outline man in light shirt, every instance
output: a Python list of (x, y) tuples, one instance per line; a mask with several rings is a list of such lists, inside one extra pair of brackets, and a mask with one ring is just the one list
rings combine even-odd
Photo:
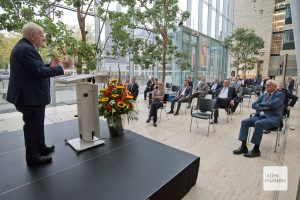
[(218, 89), (215, 95), (217, 101), (216, 102), (216, 107), (214, 115), (214, 121), (211, 123), (218, 123), (218, 121), (219, 113), (218, 108), (225, 108), (226, 110), (226, 112), (230, 112), (230, 107), (234, 105), (234, 100), (235, 100), (237, 96), (235, 88), (231, 87), (229, 87), (230, 81), (226, 79), (226, 80), (223, 81), (223, 87)]
[[(174, 115), (178, 115), (181, 105), (182, 102), (187, 102), (192, 92), (192, 88), (189, 84), (189, 81), (187, 80), (186, 79), (183, 86), (177, 93), (177, 94), (173, 100), (172, 98), (171, 106), (171, 110), (167, 113), (169, 114), (174, 113)], [(178, 102), (177, 108), (175, 113), (174, 112), (175, 102)]]

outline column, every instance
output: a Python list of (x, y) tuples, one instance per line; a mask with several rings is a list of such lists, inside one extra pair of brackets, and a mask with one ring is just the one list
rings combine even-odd
[(291, 10), (292, 19), (293, 27), (294, 38), (296, 54), (297, 72), (297, 82), (299, 85), (300, 81), (300, 11), (299, 13), (300, 7), (300, 1), (298, 0), (290, 0)]
[(198, 31), (202, 33), (202, 29), (203, 25), (204, 21), (203, 23), (203, 2), (204, 1), (200, 0), (198, 4)]
[(212, 0), (208, 0), (208, 13), (207, 28), (207, 34), (208, 36), (212, 36), (211, 34), (211, 30), (212, 16)]
[(226, 30), (227, 32), (226, 28), (227, 22), (227, 8), (228, 0), (224, 0), (223, 3), (223, 10), (222, 25), (222, 41), (223, 41), (226, 35)]
[(220, 21), (219, 23), (220, 9), (220, 1), (218, 0), (216, 2), (216, 13), (215, 28), (215, 37), (218, 41), (220, 39), (219, 36), (219, 25)]
[[(193, 13), (191, 11), (192, 4), (192, 0), (187, 0), (187, 10), (189, 13)], [(186, 24), (187, 27), (191, 28), (191, 14), (190, 17), (187, 19)]]
[[(95, 44), (98, 45), (99, 48), (101, 46), (100, 29), (100, 18), (96, 15), (94, 16), (95, 22)], [(96, 66), (96, 70), (99, 71), (100, 71), (101, 63), (100, 61), (97, 61)], [(99, 0), (95, 0), (94, 7), (97, 8), (98, 3), (99, 5)], [(96, 10), (93, 11), (96, 12)], [(97, 57), (99, 56), (98, 54)]]

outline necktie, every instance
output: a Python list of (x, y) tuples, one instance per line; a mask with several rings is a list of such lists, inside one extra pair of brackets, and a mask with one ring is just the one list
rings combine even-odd
[(266, 103), (269, 99), (271, 95), (271, 93), (268, 93), (268, 94), (265, 99), (265, 101)]

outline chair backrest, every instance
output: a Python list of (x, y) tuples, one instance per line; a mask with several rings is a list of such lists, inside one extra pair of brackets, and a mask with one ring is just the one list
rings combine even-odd
[(166, 83), (166, 88), (171, 88), (172, 87), (172, 83)]
[(202, 98), (198, 98), (197, 105), (199, 110), (204, 112), (209, 111), (211, 111), (212, 112), (215, 106), (216, 102), (216, 100), (214, 99), (208, 99)]
[(164, 94), (163, 101), (164, 103), (168, 101), (169, 94)]
[(180, 87), (175, 85), (173, 85), (171, 90), (173, 91), (171, 92), (178, 92), (178, 91)]
[(252, 88), (244, 88), (244, 95), (251, 95), (252, 91)]
[(251, 90), (254, 94), (257, 90), (257, 86), (252, 86), (252, 90)]

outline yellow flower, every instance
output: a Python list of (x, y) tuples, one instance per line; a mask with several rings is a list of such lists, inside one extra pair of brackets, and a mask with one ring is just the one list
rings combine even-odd
[(123, 108), (127, 105), (123, 102), (118, 102), (117, 105), (119, 108)]
[(107, 88), (104, 88), (99, 91), (101, 92), (106, 92), (107, 90)]
[(118, 94), (112, 94), (111, 96), (114, 98), (118, 97), (120, 95)]
[(119, 89), (125, 89), (125, 87), (121, 85), (117, 85), (116, 88)]
[(103, 102), (105, 102), (109, 100), (109, 98), (108, 97), (104, 97), (100, 100)]
[(129, 93), (129, 90), (126, 89), (125, 92), (128, 93)]
[(110, 83), (117, 82), (119, 80), (117, 79), (113, 79), (109, 80)]
[(129, 99), (133, 99), (133, 96), (127, 95), (126, 98)]

